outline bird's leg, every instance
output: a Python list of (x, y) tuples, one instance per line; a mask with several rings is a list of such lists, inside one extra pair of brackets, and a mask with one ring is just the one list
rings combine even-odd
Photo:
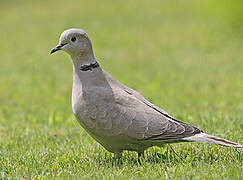
[(143, 157), (144, 157), (144, 152), (138, 152), (138, 158)]
[(138, 154), (138, 161), (141, 166), (141, 158), (144, 158), (144, 152), (137, 152)]
[(183, 158), (175, 152), (173, 148), (172, 149), (171, 145), (169, 145), (170, 148), (174, 154), (182, 160), (183, 160)]
[(115, 160), (116, 159), (120, 159), (122, 156), (122, 152), (115, 152), (114, 155)]

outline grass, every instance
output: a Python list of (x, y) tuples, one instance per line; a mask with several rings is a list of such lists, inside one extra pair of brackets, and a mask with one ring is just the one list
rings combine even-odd
[(114, 160), (111, 154), (94, 141), (79, 125), (72, 114), (71, 104), (72, 66), (68, 56), (62, 52), (50, 57), (49, 52), (57, 43), (60, 33), (64, 30), (71, 27), (79, 27), (85, 29), (92, 39), (96, 56), (102, 67), (120, 81), (142, 93), (145, 97), (177, 118), (197, 126), (209, 133), (238, 142), (243, 144), (243, 15), (242, 11), (243, 3), (239, 0), (228, 1), (224, 0), (176, 1), (148, 1), (144, 0), (126, 1), (77, 1), (52, 0), (32, 1), (2, 0), (0, 7), (0, 32), (1, 36), (0, 45), (0, 179), (21, 179), (74, 178), (95, 179), (159, 179), (163, 178), (174, 179), (242, 179), (243, 173), (242, 150), (237, 150), (217, 146), (194, 143), (174, 144), (173, 149), (181, 156), (182, 160), (175, 156), (167, 145), (163, 148), (154, 147), (147, 150), (142, 165), (138, 165), (136, 153), (126, 151), (120, 161)]

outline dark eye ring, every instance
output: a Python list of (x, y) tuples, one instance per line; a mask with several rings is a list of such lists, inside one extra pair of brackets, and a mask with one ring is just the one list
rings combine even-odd
[(72, 37), (71, 40), (73, 42), (77, 41), (76, 40), (76, 37)]

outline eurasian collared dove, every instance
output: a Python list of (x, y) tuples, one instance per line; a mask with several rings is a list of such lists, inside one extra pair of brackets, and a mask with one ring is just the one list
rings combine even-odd
[(207, 134), (198, 128), (175, 119), (163, 110), (148, 101), (140, 94), (134, 90), (127, 87), (116, 80), (102, 69), (99, 65), (94, 56), (91, 42), (87, 34), (82, 29), (68, 29), (62, 33), (58, 44), (51, 52), (51, 54), (59, 50), (64, 50), (71, 56), (73, 67), (72, 109), (74, 114), (81, 126), (97, 141), (110, 152), (114, 153), (116, 157), (120, 157), (124, 149), (138, 152), (139, 156), (143, 154), (144, 150), (152, 146), (161, 146), (166, 143), (185, 142), (198, 142), (215, 144), (238, 148), (242, 148), (242, 145), (231, 141)]

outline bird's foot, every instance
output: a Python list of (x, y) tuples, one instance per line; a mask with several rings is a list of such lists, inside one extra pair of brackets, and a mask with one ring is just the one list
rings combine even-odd
[(141, 166), (142, 163), (143, 158), (144, 160), (144, 152), (138, 152), (138, 162)]

